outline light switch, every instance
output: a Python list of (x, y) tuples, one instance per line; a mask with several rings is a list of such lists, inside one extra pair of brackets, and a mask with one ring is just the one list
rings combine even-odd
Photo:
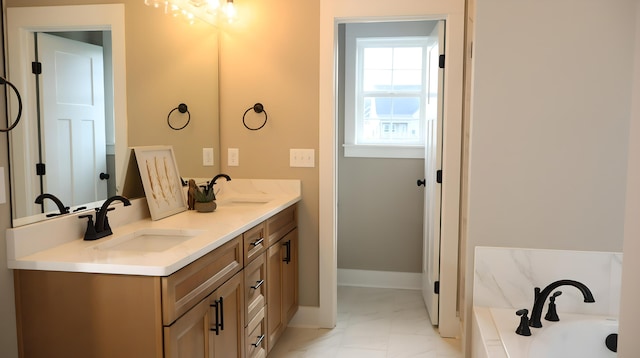
[(239, 149), (237, 148), (228, 148), (228, 166), (239, 166)]
[(203, 166), (213, 166), (214, 164), (214, 153), (213, 148), (203, 148)]
[(290, 149), (290, 167), (315, 167), (315, 149)]

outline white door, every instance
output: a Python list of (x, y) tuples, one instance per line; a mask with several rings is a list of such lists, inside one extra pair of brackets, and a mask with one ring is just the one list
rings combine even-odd
[(432, 324), (438, 325), (439, 296), (435, 289), (439, 285), (440, 267), (440, 233), (441, 201), (441, 184), (437, 182), (437, 173), (442, 167), (443, 88), (444, 78), (444, 70), (438, 67), (440, 55), (444, 53), (444, 21), (439, 21), (430, 36), (433, 41), (427, 49), (427, 76), (428, 90), (426, 112), (425, 163), (424, 215), (422, 288), (423, 296)]
[[(44, 178), (44, 191), (60, 198), (65, 205), (72, 206), (107, 199), (107, 180), (100, 180), (100, 173), (107, 173), (106, 162), (103, 47), (38, 32), (38, 59), (42, 64), (41, 87), (42, 119), (43, 161), (46, 166), (46, 174)], [(54, 208), (48, 207), (46, 211), (50, 211)]]

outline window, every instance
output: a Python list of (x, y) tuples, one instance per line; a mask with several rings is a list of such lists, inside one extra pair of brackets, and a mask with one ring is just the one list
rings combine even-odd
[(356, 108), (356, 144), (386, 144), (419, 145), (424, 143), (421, 126), (422, 109), (425, 97), (424, 75), (423, 71), (425, 58), (423, 54), (424, 40), (387, 38), (389, 39), (357, 39)]
[(397, 37), (356, 37), (355, 42), (354, 59), (346, 61), (345, 144), (345, 156), (423, 158), (425, 135), (424, 125), (427, 108), (429, 79), (427, 69), (428, 53), (432, 44), (430, 38), (425, 36), (401, 36)]

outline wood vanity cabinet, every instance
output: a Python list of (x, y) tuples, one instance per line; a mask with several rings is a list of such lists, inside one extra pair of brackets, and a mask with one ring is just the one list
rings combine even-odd
[(296, 205), (284, 210), (167, 277), (25, 270), (14, 270), (19, 351), (22, 358), (90, 357), (95, 358), (251, 358), (264, 357), (275, 343), (298, 307), (297, 281), (298, 243)]
[(243, 346), (244, 316), (242, 310), (243, 303), (242, 290), (242, 273), (239, 272), (176, 321), (170, 326), (164, 327), (164, 350), (166, 358), (209, 357), (223, 358), (232, 357), (243, 357)]

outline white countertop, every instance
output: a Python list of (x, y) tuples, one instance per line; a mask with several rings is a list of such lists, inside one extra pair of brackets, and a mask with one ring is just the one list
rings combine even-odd
[[(117, 209), (108, 213), (113, 235), (93, 241), (86, 241), (82, 239), (86, 225), (86, 219), (77, 219), (78, 213), (46, 221), (7, 230), (7, 245), (8, 267), (13, 269), (41, 270), (155, 276), (167, 276), (203, 256), (301, 199), (300, 180), (261, 180), (235, 179), (227, 183), (219, 183), (221, 188), (217, 196), (220, 204), (213, 213), (202, 213), (194, 211), (186, 211), (155, 221), (150, 220), (146, 199), (132, 200), (132, 206), (114, 205)], [(197, 235), (164, 251), (152, 252), (126, 250), (98, 249), (111, 241), (115, 242), (124, 235), (147, 229), (169, 229), (176, 232), (197, 231)], [(261, 200), (265, 203), (246, 205), (224, 205), (233, 199)]]

